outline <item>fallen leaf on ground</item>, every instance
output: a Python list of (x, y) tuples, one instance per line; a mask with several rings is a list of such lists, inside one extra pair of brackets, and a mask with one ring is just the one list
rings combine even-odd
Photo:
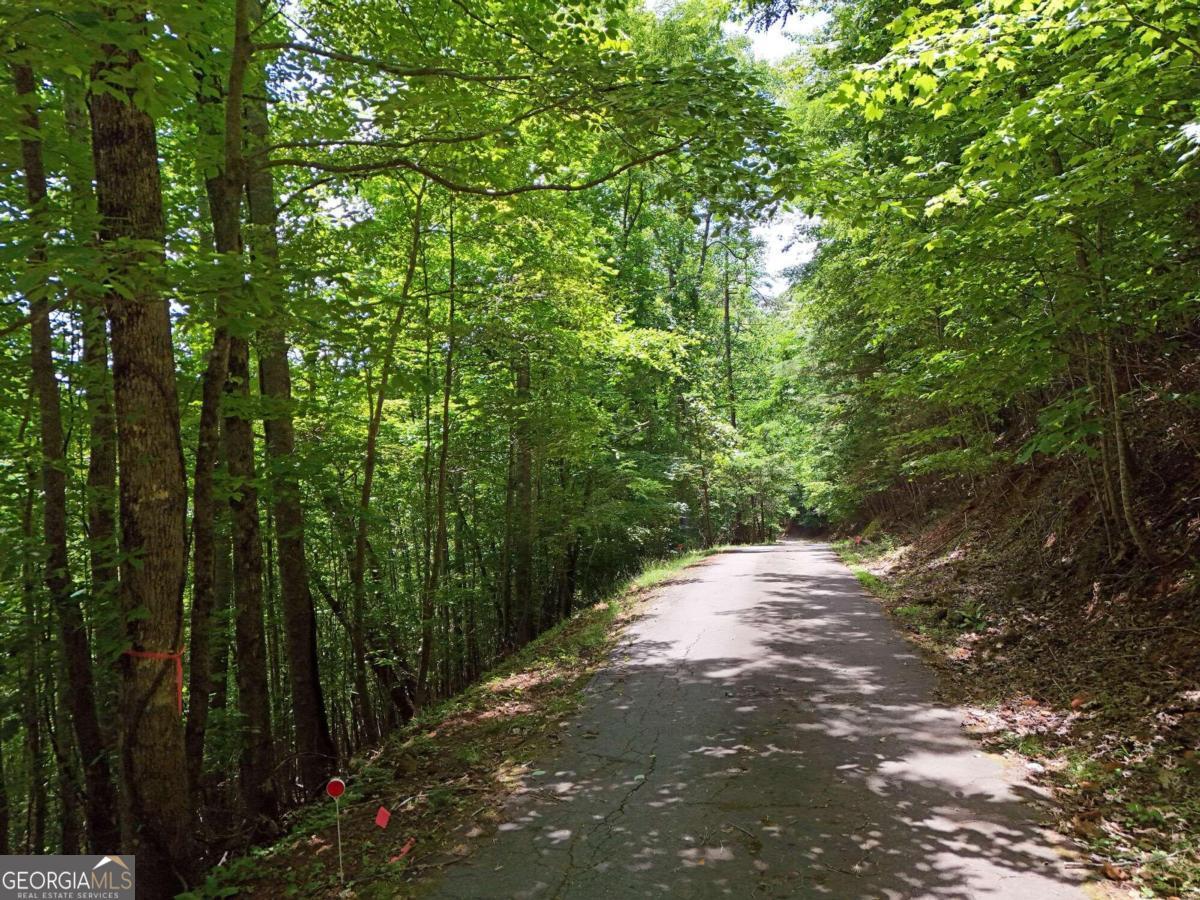
[(1130, 880), (1131, 876), (1127, 871), (1111, 862), (1104, 862), (1103, 869), (1105, 876), (1111, 880), (1118, 881), (1126, 881)]

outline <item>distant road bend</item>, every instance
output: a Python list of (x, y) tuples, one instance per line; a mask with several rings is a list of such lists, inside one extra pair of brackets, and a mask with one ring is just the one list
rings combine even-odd
[(449, 898), (815, 897), (1078, 899), (1090, 893), (1038, 825), (1036, 809), (1023, 798), (1031, 792), (1003, 761), (984, 752), (960, 731), (961, 714), (933, 701), (934, 677), (824, 543), (786, 541), (773, 546), (735, 548), (686, 571), (678, 582), (662, 590), (628, 631), (612, 663), (591, 685), (583, 712), (570, 725), (555, 758), (546, 760), (508, 807), (508, 821), (471, 856), (447, 869), (430, 896)]

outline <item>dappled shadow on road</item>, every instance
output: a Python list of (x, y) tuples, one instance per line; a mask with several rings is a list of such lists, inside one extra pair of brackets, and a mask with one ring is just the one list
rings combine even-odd
[(766, 559), (724, 562), (643, 623), (592, 687), (587, 709), (570, 729), (559, 755), (531, 776), (497, 835), (468, 862), (451, 868), (433, 895), (449, 897), (936, 897), (940, 898), (1081, 896), (1035, 823), (1025, 790), (1006, 779), (1001, 766), (960, 734), (959, 715), (932, 702), (932, 678), (843, 568), (815, 545), (782, 546)]

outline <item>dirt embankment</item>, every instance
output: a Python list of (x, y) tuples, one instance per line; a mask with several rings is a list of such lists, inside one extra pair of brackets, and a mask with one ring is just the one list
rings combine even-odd
[(1187, 439), (1169, 440), (1170, 423), (1161, 423), (1158, 440), (1143, 430), (1137, 475), (1138, 511), (1157, 558), (1148, 561), (1112, 521), (1106, 525), (1083, 462), (1046, 461), (1002, 472), (972, 486), (948, 486), (887, 504), (892, 512), (848, 532), (841, 551), (938, 665), (948, 698), (974, 707), (974, 726), (991, 745), (1022, 753), (1033, 773), (1056, 788), (1062, 828), (1086, 844), (1112, 879), (1129, 880), (1161, 896), (1200, 896), (1200, 529), (1200, 461)]

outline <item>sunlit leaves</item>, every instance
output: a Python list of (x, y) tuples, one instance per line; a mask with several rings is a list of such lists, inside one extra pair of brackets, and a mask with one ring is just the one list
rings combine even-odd
[[(826, 68), (807, 82), (827, 89), (797, 93), (795, 119), (813, 163), (805, 186), (828, 241), (796, 289), (806, 348), (821, 374), (808, 401), (814, 410), (834, 409), (843, 428), (829, 428), (829, 412), (814, 413), (810, 463), (814, 485), (844, 480), (867, 492), (900, 475), (951, 473), (994, 459), (998, 410), (1013, 402), (1045, 405), (1024, 453), (1091, 453), (1099, 423), (1096, 408), (1063, 389), (1107, 335), (1142, 336), (1180, 327), (1182, 307), (1197, 302), (1186, 259), (1197, 250), (1197, 234), (1188, 224), (1197, 183), (1193, 100), (1200, 89), (1186, 6), (1175, 1), (1085, 4), (1074, 0), (970, 0), (905, 6), (860, 1), (836, 19), (835, 44), (816, 60)], [(882, 435), (897, 435), (886, 451), (879, 449)], [(883, 22), (886, 38), (863, 24)], [(937, 445), (959, 441), (961, 452)]]

